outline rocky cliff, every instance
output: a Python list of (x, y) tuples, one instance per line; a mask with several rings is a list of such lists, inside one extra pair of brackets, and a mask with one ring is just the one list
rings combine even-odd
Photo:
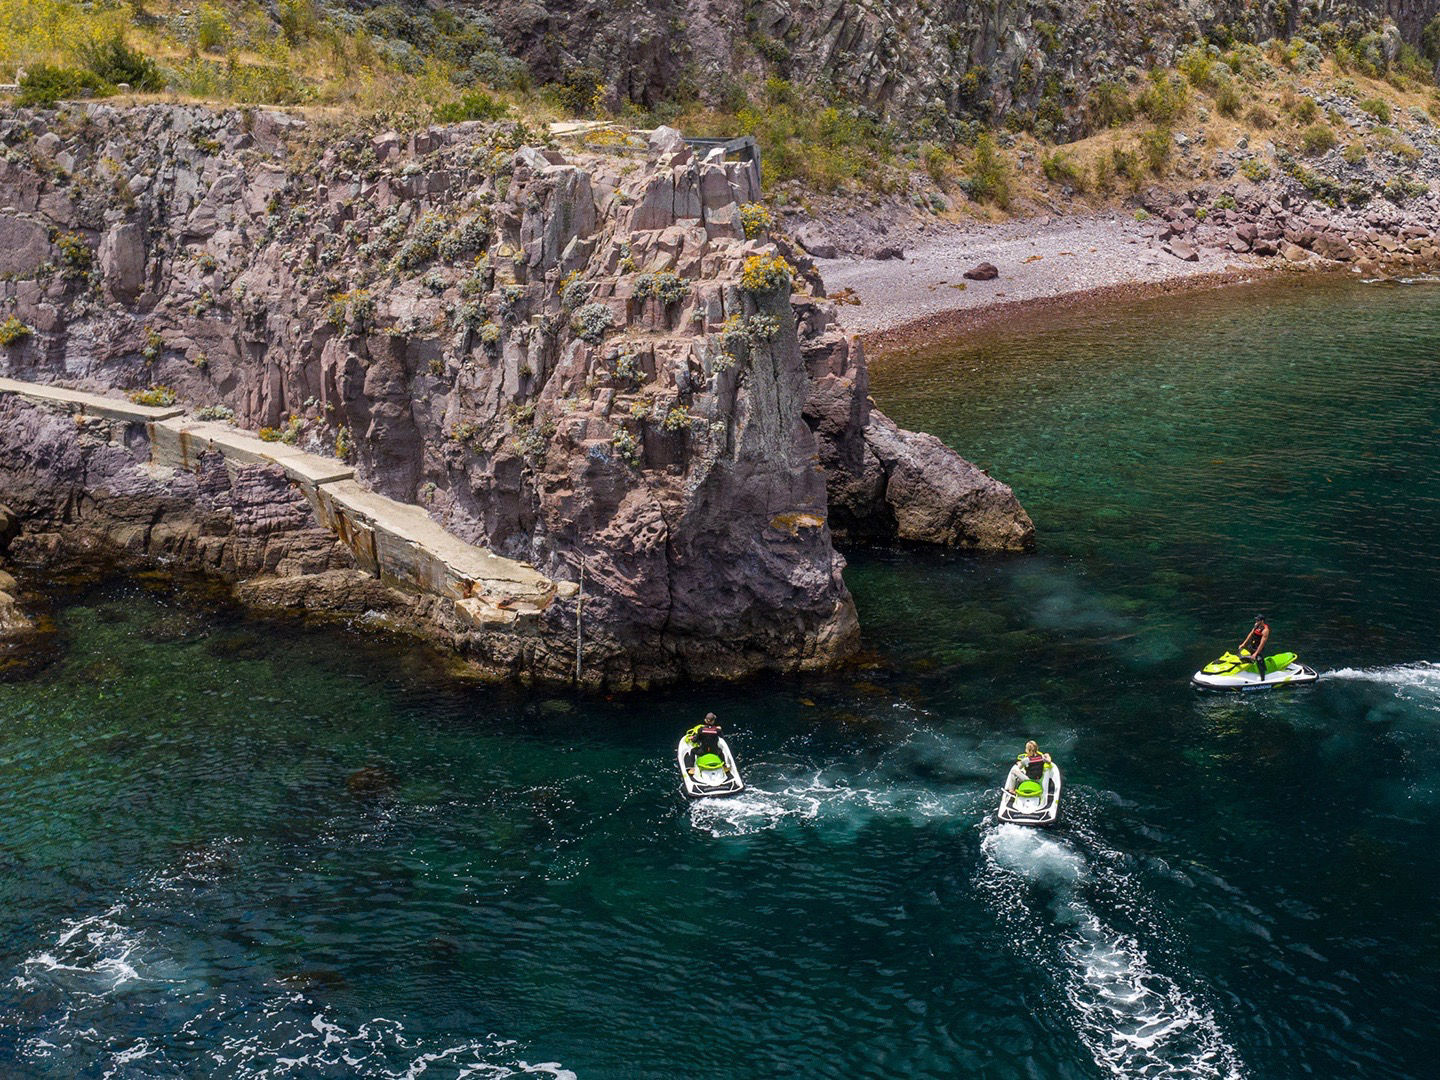
[[(139, 401), (179, 401), (205, 418), (227, 418), (268, 438), (346, 457), (369, 489), (424, 509), (456, 537), (532, 565), (554, 582), (585, 582), (583, 678), (620, 687), (671, 678), (825, 666), (854, 649), (858, 631), (830, 521), (857, 535), (1016, 551), (1031, 543), (1032, 527), (1010, 492), (931, 439), (900, 431), (869, 404), (860, 347), (833, 329), (831, 309), (783, 237), (769, 235), (752, 165), (695, 157), (676, 133), (662, 131), (650, 147), (555, 150), (516, 124), (463, 124), (402, 135), (260, 111), (92, 107), (10, 115), (0, 125), (0, 326), (0, 375), (134, 392)], [(168, 480), (152, 492), (91, 463), (34, 451), (60, 435), (20, 412), (0, 418), (0, 495), (48, 545), (116, 543), (144, 555), (195, 551), (112, 525), (189, 493)], [(577, 601), (550, 603), (523, 649), (478, 649), (508, 674), (562, 678), (574, 671)], [(296, 525), (305, 557), (196, 560), (236, 576), (315, 578), (347, 560)], [(207, 491), (199, 533), (239, 534), (257, 475), (232, 491)], [(40, 498), (48, 483), (56, 491), (123, 490), (133, 497), (88, 529), (64, 529), (83, 497)], [(118, 464), (104, 439), (82, 452)]]
[(1199, 40), (1258, 42), (1307, 30), (1329, 34), (1379, 32), (1387, 17), (1397, 26), (1379, 45), (1393, 58), (1402, 38), (1413, 43), (1440, 6), (1433, 0), (1310, 0), (1300, 3), (1247, 0), (1124, 0), (1098, 4), (1067, 0), (988, 3), (954, 0), (668, 0), (642, 4), (618, 4), (602, 0), (530, 0), (520, 3), (480, 0), (510, 49), (527, 62), (538, 81), (563, 83), (581, 77), (600, 82), (614, 106), (628, 100), (648, 106), (691, 93), (711, 102), (729, 102), (769, 75), (815, 88), (828, 98), (852, 101), (908, 130), (948, 134), (958, 120), (992, 121), (1021, 111), (1054, 134), (1072, 133), (1085, 123), (1087, 95), (1094, 84), (1173, 62), (1179, 48)]

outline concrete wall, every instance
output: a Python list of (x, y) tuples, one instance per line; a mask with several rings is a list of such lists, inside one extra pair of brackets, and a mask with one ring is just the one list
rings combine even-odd
[(200, 421), (186, 417), (179, 407), (157, 408), (64, 388), (0, 378), (0, 394), (18, 394), (25, 399), (80, 415), (104, 417), (127, 427), (143, 426), (149, 442), (152, 467), (194, 470), (201, 455), (218, 452), (232, 469), (255, 464), (277, 464), (302, 491), (322, 524), (333, 530), (351, 550), (359, 566), (394, 588), (434, 595), (452, 602), (456, 611), (474, 625), (488, 628), (529, 627), (556, 596), (573, 595), (574, 583), (550, 581), (528, 564), (505, 558), (451, 536), (419, 506), (402, 503), (369, 491), (354, 480), (354, 469), (335, 459), (305, 452), (284, 443), (262, 441), (253, 434), (222, 423)]

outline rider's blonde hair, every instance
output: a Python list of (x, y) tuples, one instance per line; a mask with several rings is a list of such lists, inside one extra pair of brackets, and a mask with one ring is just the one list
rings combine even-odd
[(1033, 740), (1029, 740), (1025, 746), (1025, 753), (1028, 755), (1039, 755), (1038, 744)]

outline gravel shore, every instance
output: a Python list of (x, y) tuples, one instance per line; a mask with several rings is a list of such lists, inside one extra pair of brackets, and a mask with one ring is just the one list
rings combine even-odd
[[(1272, 272), (1263, 261), (1250, 256), (1204, 248), (1195, 251), (1196, 261), (1185, 261), (1163, 249), (1154, 237), (1154, 227), (1109, 214), (1095, 216), (1033, 219), (993, 224), (956, 225), (924, 239), (901, 258), (881, 261), (853, 258), (815, 260), (830, 296), (849, 288), (861, 303), (839, 305), (839, 321), (846, 330), (860, 334), (872, 351), (947, 336), (976, 324), (979, 312), (997, 310), (1017, 314), (1021, 305), (1030, 310), (1036, 301), (1072, 304), (1098, 298), (1103, 294), (1148, 294), (1236, 281)], [(967, 280), (963, 274), (985, 261), (999, 271), (993, 280)]]

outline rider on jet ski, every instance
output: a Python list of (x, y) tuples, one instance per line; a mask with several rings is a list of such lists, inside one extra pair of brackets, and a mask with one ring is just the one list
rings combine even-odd
[(697, 757), (707, 754), (719, 754), (718, 742), (722, 730), (714, 712), (706, 714), (704, 721), (687, 732), (687, 738), (691, 745), (697, 747)]
[(1044, 765), (1050, 761), (1050, 755), (1041, 752), (1033, 739), (1026, 743), (1024, 752), (1017, 756), (1017, 760), (1029, 779), (1039, 781), (1043, 775)]
[(1270, 629), (1262, 614), (1256, 614), (1255, 625), (1238, 648), (1239, 657), (1243, 660), (1254, 662), (1261, 682), (1265, 680), (1266, 673), (1263, 657), (1270, 633)]
[[(1026, 743), (1024, 752), (1018, 755), (1015, 770), (1028, 779), (1038, 782), (1042, 779), (1046, 764), (1050, 762), (1050, 755), (1039, 750), (1038, 745), (1033, 739)], [(1005, 789), (1012, 795), (1017, 795), (1015, 790)], [(1012, 778), (1016, 772), (1012, 772)]]

